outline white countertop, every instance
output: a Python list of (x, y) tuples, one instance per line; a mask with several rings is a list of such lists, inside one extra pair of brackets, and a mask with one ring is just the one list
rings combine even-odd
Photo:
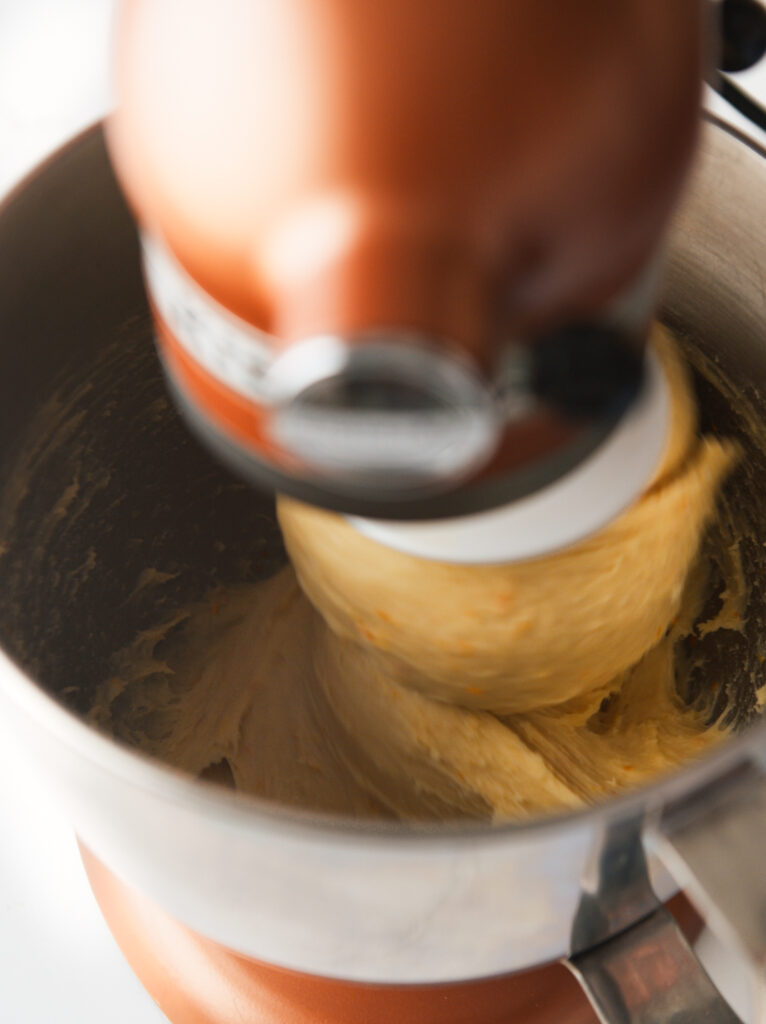
[[(11, 1024), (153, 1024), (166, 1020), (141, 987), (122, 958), (103, 921), (88, 886), (70, 827), (46, 792), (9, 762), (0, 746), (0, 1019)], [(108, 62), (112, 0), (0, 0), (0, 194), (58, 144), (103, 114), (109, 105)], [(706, 957), (717, 980), (737, 1001), (740, 1014), (750, 1017), (742, 969), (731, 955), (719, 949)], [(738, 77), (742, 85), (766, 101), (766, 61), (761, 68)], [(712, 109), (740, 125), (744, 122), (716, 97), (708, 97)], [(711, 940), (705, 939), (704, 948), (711, 951)]]

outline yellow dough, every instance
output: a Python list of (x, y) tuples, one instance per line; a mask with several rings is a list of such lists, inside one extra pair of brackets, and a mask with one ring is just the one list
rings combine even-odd
[[(94, 722), (195, 774), (225, 758), (236, 787), (289, 805), (355, 816), (503, 819), (572, 808), (639, 784), (697, 755), (724, 735), (719, 728), (706, 728), (700, 713), (683, 708), (677, 695), (674, 649), (699, 619), (708, 580), (708, 561), (698, 556), (702, 537), (713, 518), (718, 490), (737, 455), (731, 444), (697, 436), (696, 406), (686, 372), (669, 335), (657, 328), (653, 340), (670, 382), (673, 399), (672, 427), (662, 462), (642, 498), (597, 535), (561, 552), (529, 562), (495, 566), (450, 565), (421, 560), (384, 548), (354, 531), (343, 518), (281, 498), (277, 511), (300, 588), (290, 567), (265, 584), (232, 588), (158, 626), (120, 655), (92, 713)], [(741, 588), (730, 578), (717, 615), (702, 631), (740, 621)], [(727, 555), (727, 576), (741, 575), (732, 538), (718, 542)]]
[(679, 610), (684, 582), (714, 508), (719, 484), (732, 464), (732, 448), (713, 439), (697, 440), (695, 406), (687, 376), (669, 336), (658, 328), (653, 339), (671, 384), (672, 414), (668, 445), (654, 479), (642, 499), (596, 535), (561, 552), (519, 564), (476, 566), (429, 562), (387, 548), (356, 532), (343, 517), (281, 498), (278, 513), (287, 548), (303, 590), (337, 635), (376, 651), (376, 663), (408, 687), (445, 702), (506, 715), (559, 703), (607, 684), (640, 660), (661, 638)]

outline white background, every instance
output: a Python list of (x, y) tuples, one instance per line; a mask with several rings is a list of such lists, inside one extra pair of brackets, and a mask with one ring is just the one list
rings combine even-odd
[[(47, 794), (8, 761), (0, 745), (0, 1022), (17, 1024), (156, 1024), (166, 1020), (133, 977), (108, 933), (89, 890), (70, 829)], [(109, 58), (113, 0), (0, 0), (0, 193), (69, 136), (102, 115), (109, 107)], [(741, 1014), (749, 1017), (747, 987), (742, 981), (742, 970), (719, 949), (715, 955), (720, 983), (735, 996)], [(739, 76), (740, 83), (766, 101), (766, 70), (766, 66)], [(738, 124), (742, 121), (715, 97), (707, 103)]]

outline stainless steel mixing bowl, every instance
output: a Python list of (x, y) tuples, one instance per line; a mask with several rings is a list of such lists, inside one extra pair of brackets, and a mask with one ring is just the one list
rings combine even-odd
[[(500, 974), (567, 956), (602, 1013), (610, 1020), (732, 1020), (660, 904), (682, 883), (714, 925), (760, 963), (766, 953), (766, 784), (766, 724), (758, 716), (756, 690), (764, 678), (766, 598), (763, 591), (766, 457), (755, 436), (766, 419), (766, 165), (763, 154), (714, 122), (705, 128), (700, 164), (670, 241), (664, 318), (691, 341), (695, 357), (720, 367), (731, 383), (735, 407), (701, 381), (705, 417), (720, 431), (740, 435), (748, 456), (728, 487), (747, 537), (743, 543), (749, 596), (746, 630), (709, 637), (705, 672), (693, 676), (685, 698), (702, 704), (713, 719), (729, 716), (738, 733), (703, 761), (643, 790), (575, 814), (520, 825), (424, 827), (329, 820), (286, 810), (183, 775), (97, 732), (83, 721), (97, 684), (110, 674), (109, 656), (176, 605), (201, 596), (215, 583), (267, 578), (285, 559), (270, 500), (249, 490), (214, 463), (187, 434), (166, 398), (152, 343), (133, 227), (109, 168), (100, 130), (89, 131), (48, 162), (11, 196), (0, 213), (0, 715), (5, 741), (18, 747), (18, 771), (40, 771), (60, 795), (81, 838), (110, 868), (193, 929), (249, 956), (314, 974), (394, 983), (446, 981)], [(148, 565), (173, 577), (136, 593), (138, 578)], [(641, 993), (628, 983), (636, 962), (643, 964)]]

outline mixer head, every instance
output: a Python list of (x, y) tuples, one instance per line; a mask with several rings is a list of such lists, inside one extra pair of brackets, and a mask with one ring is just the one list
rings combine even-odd
[[(432, 558), (499, 561), (533, 556), (575, 541), (604, 524), (639, 495), (660, 458), (667, 407), (658, 373), (641, 355), (654, 305), (657, 249), (694, 150), (704, 38), (698, 1), (558, 6), (555, 19), (533, 2), (434, 5), (397, 0), (381, 5), (342, 0), (318, 8), (312, 3), (208, 5), (204, 19), (187, 19), (181, 0), (126, 4), (120, 27), (115, 111), (107, 128), (111, 154), (143, 237), (146, 277), (168, 380), (188, 421), (244, 478), (353, 517), (358, 527), (383, 541)], [(647, 268), (619, 302), (613, 299), (641, 266)]]

